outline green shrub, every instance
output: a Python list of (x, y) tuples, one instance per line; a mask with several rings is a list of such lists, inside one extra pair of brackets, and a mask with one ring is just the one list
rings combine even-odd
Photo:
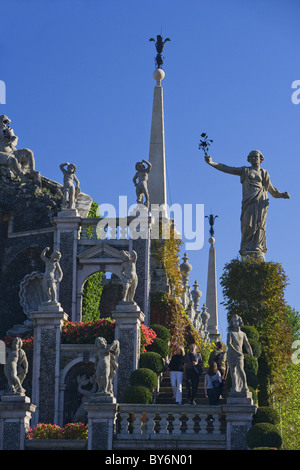
[(253, 358), (248, 354), (244, 354), (244, 366), (245, 370), (250, 370), (257, 374), (258, 368), (258, 363), (254, 356)]
[(253, 387), (251, 388), (257, 389), (258, 387), (258, 378), (254, 371), (245, 368), (246, 378), (248, 387)]
[(168, 356), (169, 352), (169, 348), (168, 343), (164, 340), (158, 337), (153, 340), (153, 342), (147, 347), (147, 351), (151, 352), (155, 352), (159, 354), (160, 354), (161, 357), (165, 358)]
[(278, 450), (277, 448), (265, 447), (257, 447), (255, 448), (251, 449), (253, 450)]
[(243, 325), (241, 328), (242, 331), (246, 334), (249, 341), (250, 343), (250, 340), (259, 341), (259, 334), (257, 330), (254, 326), (247, 325)]
[(282, 440), (279, 432), (276, 426), (270, 423), (257, 423), (251, 427), (246, 436), (246, 440), (247, 444), (251, 449), (259, 447), (271, 447), (280, 448), (282, 444)]
[(252, 394), (252, 398), (255, 405), (259, 404), (258, 403), (258, 393), (257, 389), (255, 389), (252, 387), (248, 385), (249, 390)]
[(157, 374), (161, 373), (163, 371), (164, 367), (164, 363), (162, 358), (161, 355), (155, 352), (152, 352), (148, 351), (150, 352), (141, 353), (139, 367), (142, 368), (146, 368), (150, 369), (156, 373)]
[(154, 330), (156, 333), (158, 338), (160, 338), (168, 342), (171, 338), (171, 334), (169, 330), (165, 327), (163, 325), (157, 324), (152, 324), (154, 325), (150, 325), (150, 328)]
[(126, 390), (124, 400), (125, 403), (140, 404), (152, 404), (153, 402), (153, 394), (149, 388), (141, 386), (131, 386)]
[(255, 415), (254, 413), (253, 420), (253, 424), (262, 423), (270, 423), (274, 425), (278, 425), (280, 422), (280, 416), (278, 412), (278, 411), (271, 407), (267, 406), (262, 406), (257, 409), (257, 411)]
[(153, 370), (145, 368), (141, 368), (136, 370), (135, 370), (131, 373), (130, 380), (130, 385), (133, 386), (142, 386), (150, 389), (151, 390), (155, 389), (157, 387), (158, 381), (157, 376)]
[(262, 352), (262, 350), (261, 346), (259, 342), (253, 339), (249, 339), (249, 342), (253, 352), (253, 356), (256, 358), (259, 358)]

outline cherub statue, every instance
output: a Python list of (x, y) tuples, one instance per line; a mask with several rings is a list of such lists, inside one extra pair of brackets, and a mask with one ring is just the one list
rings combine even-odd
[(11, 121), (7, 116), (1, 114), (0, 119), (0, 166), (5, 166), (13, 170), (13, 172), (19, 176), (22, 182), (28, 182), (27, 175), (33, 178), (40, 177), (39, 173), (35, 171), (35, 159), (32, 151), (28, 149), (16, 149), (18, 138), (14, 133), (13, 129), (9, 125)]
[[(142, 160), (142, 162), (137, 162), (135, 167), (137, 171), (133, 179), (134, 184), (136, 188), (137, 204), (143, 204), (149, 209), (149, 196), (147, 183), (148, 181), (148, 176), (152, 166), (152, 164), (146, 160)], [(143, 203), (143, 196), (146, 199)]]
[(119, 341), (115, 340), (108, 346), (106, 339), (102, 337), (98, 337), (95, 341), (97, 352), (95, 358), (95, 371), (94, 380), (98, 387), (97, 393), (103, 393), (107, 395), (113, 395), (112, 381), (117, 369), (118, 365), (115, 360), (115, 358), (119, 353)]
[(63, 275), (62, 270), (60, 266), (59, 261), (61, 257), (61, 253), (58, 251), (54, 251), (50, 257), (47, 257), (46, 254), (51, 248), (47, 247), (41, 252), (41, 258), (45, 264), (45, 272), (43, 276), (43, 287), (46, 294), (47, 300), (46, 302), (50, 302), (57, 303), (57, 285), (61, 282)]
[(122, 279), (123, 283), (123, 296), (122, 301), (133, 302), (136, 289), (138, 282), (138, 277), (136, 272), (136, 268), (137, 254), (133, 249), (132, 257), (129, 252), (125, 250), (121, 250), (121, 258), (123, 261), (121, 268)]
[[(75, 205), (77, 197), (80, 193), (80, 184), (78, 179), (75, 174), (76, 170), (76, 164), (71, 164), (67, 162), (60, 165), (60, 168), (64, 176), (63, 181), (64, 185), (63, 190), (64, 195), (63, 200), (63, 208), (68, 209), (75, 209)], [(75, 181), (76, 187), (73, 185)], [(67, 169), (64, 168), (67, 164)]]
[(275, 198), (290, 199), (289, 192), (281, 192), (272, 185), (268, 171), (261, 168), (260, 165), (264, 159), (260, 151), (254, 150), (249, 153), (247, 159), (251, 166), (233, 167), (224, 164), (213, 162), (211, 157), (207, 155), (205, 157), (206, 162), (214, 168), (228, 174), (239, 176), (243, 187), (243, 194), (241, 218), (241, 240), (240, 253), (242, 256), (253, 255), (264, 260), (264, 256), (267, 251), (266, 242), (266, 223), (268, 204), (269, 206), (268, 192)]
[(16, 337), (12, 343), (12, 349), (8, 352), (8, 356), (6, 360), (6, 364), (4, 366), (4, 371), (6, 378), (8, 382), (8, 393), (16, 395), (25, 395), (26, 390), (21, 386), (27, 374), (28, 370), (28, 363), (26, 355), (22, 348), (23, 343), (20, 337)]
[(241, 317), (235, 314), (231, 317), (227, 339), (227, 359), (231, 377), (232, 383), (231, 393), (235, 395), (240, 394), (245, 395), (248, 391), (246, 376), (244, 369), (244, 362), (243, 345), (248, 353), (253, 358), (253, 353), (247, 337), (245, 333), (241, 331), (241, 327), (243, 324)]

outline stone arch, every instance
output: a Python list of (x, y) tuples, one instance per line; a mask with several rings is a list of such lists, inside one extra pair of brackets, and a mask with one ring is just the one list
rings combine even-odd
[[(120, 279), (122, 278), (121, 269), (122, 261), (120, 255), (120, 250), (105, 242), (102, 242), (85, 251), (77, 256), (78, 263), (76, 289), (76, 315), (73, 314), (73, 321), (81, 321), (82, 315), (82, 302), (83, 288), (86, 281), (91, 275), (102, 270), (105, 273), (110, 273)], [(122, 246), (122, 249), (128, 249), (128, 247)]]

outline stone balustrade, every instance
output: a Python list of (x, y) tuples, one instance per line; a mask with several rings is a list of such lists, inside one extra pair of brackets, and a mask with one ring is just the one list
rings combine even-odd
[(221, 405), (217, 406), (196, 405), (194, 406), (169, 404), (165, 405), (158, 404), (142, 405), (118, 404), (114, 440), (114, 449), (133, 448), (137, 445), (137, 439), (140, 443), (141, 448), (153, 448), (158, 446), (164, 446), (167, 448), (176, 445), (176, 448), (185, 448), (196, 449), (200, 448), (225, 449), (226, 443), (226, 434), (225, 418)]

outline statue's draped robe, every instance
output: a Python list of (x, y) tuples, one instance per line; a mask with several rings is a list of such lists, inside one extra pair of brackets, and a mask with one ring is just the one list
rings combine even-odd
[(258, 172), (248, 167), (242, 167), (241, 182), (243, 186), (243, 197), (241, 217), (241, 231), (242, 235), (241, 240), (241, 254), (248, 252), (260, 252), (265, 253), (267, 252), (266, 241), (266, 221), (267, 211), (269, 203), (268, 194), (270, 179), (268, 171), (261, 168)]

